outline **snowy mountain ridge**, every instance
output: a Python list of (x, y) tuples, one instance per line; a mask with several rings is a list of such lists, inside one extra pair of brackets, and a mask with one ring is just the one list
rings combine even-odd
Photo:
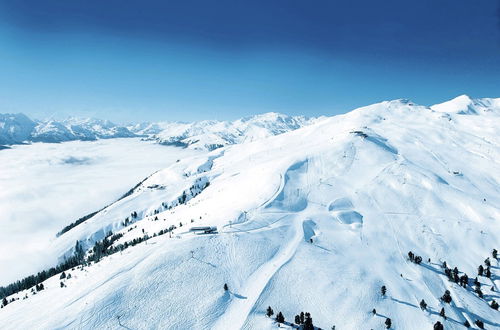
[(178, 146), (204, 150), (213, 150), (228, 145), (236, 144), (244, 142), (248, 142), (287, 132), (313, 123), (324, 118), (309, 118), (302, 116), (289, 116), (277, 113), (271, 112), (263, 114), (244, 118), (233, 121), (228, 121), (208, 120), (190, 123), (174, 122), (146, 123), (133, 126), (128, 128), (134, 133), (149, 135), (151, 139), (155, 140), (161, 144)]
[[(482, 99), (471, 102), (475, 112), (464, 113), (462, 100), (445, 105), (447, 109), (421, 106), (406, 100), (385, 101), (322, 120), (292, 131), (195, 155), (151, 175), (120, 199), (74, 226), (55, 239), (51, 253), (86, 260), (81, 264), (43, 280), (43, 289), (26, 289), (8, 296), (9, 302), (0, 312), (0, 324), (4, 328), (91, 328), (254, 329), (274, 329), (277, 323), (264, 315), (268, 306), (283, 314), (288, 328), (301, 311), (310, 312), (315, 326), (325, 329), (383, 329), (389, 318), (394, 329), (431, 329), (438, 320), (447, 329), (465, 329), (464, 323), (476, 328), (500, 329), (499, 311), (491, 307), (494, 301), (500, 301), (500, 263), (491, 251), (500, 249), (500, 122), (499, 99)], [(455, 266), (457, 276), (469, 275), (465, 287), (454, 280)], [(480, 265), (491, 272), (490, 276), (477, 270)], [(413, 254), (423, 259), (416, 263)], [(423, 299), (427, 307), (420, 308)]]
[(31, 119), (22, 113), (17, 114), (0, 114), (0, 145), (6, 145), (19, 144), (33, 142), (43, 142), (54, 143), (77, 140), (89, 141), (99, 139), (132, 137), (137, 136), (126, 128), (115, 124), (109, 121), (91, 118), (82, 119), (74, 118), (70, 118), (61, 121), (51, 120), (40, 121)]
[(0, 144), (6, 145), (33, 142), (46, 142), (53, 143), (77, 140), (89, 141), (99, 139), (111, 138), (144, 137), (150, 140), (154, 140), (161, 144), (178, 146), (204, 150), (212, 150), (224, 146), (258, 139), (290, 131), (312, 123), (321, 118), (311, 119), (301, 116), (291, 116), (275, 113), (267, 113), (233, 121), (204, 121), (188, 123), (174, 122), (166, 122), (131, 124), (126, 127), (115, 124), (109, 121), (91, 118), (71, 118), (61, 121), (52, 120), (36, 121), (30, 119), (23, 114), (6, 114), (0, 115)]

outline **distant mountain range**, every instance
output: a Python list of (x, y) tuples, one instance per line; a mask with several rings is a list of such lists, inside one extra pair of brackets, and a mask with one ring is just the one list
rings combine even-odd
[(231, 121), (203, 121), (190, 123), (172, 122), (141, 123), (122, 126), (112, 123), (111, 121), (91, 118), (82, 119), (72, 118), (60, 121), (52, 120), (34, 120), (21, 113), (17, 114), (0, 114), (0, 145), (9, 145), (36, 142), (54, 143), (77, 140), (88, 141), (100, 139), (138, 137), (143, 137), (149, 140), (156, 140), (159, 144), (171, 145), (196, 149), (205, 149), (212, 150), (224, 146), (276, 135), (302, 127), (318, 120), (299, 116), (294, 117), (276, 113), (269, 113)]
[[(141, 137), (163, 144), (195, 149), (208, 150), (213, 150), (224, 146), (253, 141), (291, 131), (320, 121), (327, 117), (310, 118), (303, 116), (290, 116), (278, 113), (272, 112), (231, 121), (208, 120), (188, 123), (184, 122), (149, 122), (126, 125), (118, 125), (110, 121), (92, 118), (70, 118), (62, 121), (52, 120), (34, 120), (21, 113), (17, 114), (0, 114), (0, 149), (4, 148), (9, 145), (36, 142), (54, 143), (77, 140), (90, 141), (99, 139)], [(462, 115), (476, 115), (484, 113), (500, 111), (500, 99), (487, 98), (473, 99), (466, 95), (461, 95), (449, 101), (434, 105), (428, 108), (437, 112), (450, 113)]]
[(277, 135), (303, 127), (320, 120), (320, 118), (309, 118), (302, 116), (289, 116), (282, 114), (273, 112), (244, 118), (233, 121), (223, 121), (211, 120), (188, 123), (174, 122), (166, 122), (143, 124), (128, 127), (130, 131), (140, 135), (145, 135), (161, 144), (187, 147), (197, 149), (205, 149), (212, 150), (223, 146), (253, 141), (271, 136)]
[(90, 140), (113, 138), (133, 137), (137, 135), (130, 131), (125, 127), (117, 125), (107, 120), (103, 120), (90, 118), (86, 119), (70, 118), (62, 121), (50, 120), (42, 120), (44, 121), (33, 120), (21, 113), (17, 114), (0, 114), (0, 144), (7, 145), (35, 142), (44, 142), (53, 143), (77, 140), (92, 141)]

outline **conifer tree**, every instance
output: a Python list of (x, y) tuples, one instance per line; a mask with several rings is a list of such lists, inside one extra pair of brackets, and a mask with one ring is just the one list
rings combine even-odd
[(392, 324), (392, 322), (390, 318), (386, 318), (385, 323), (387, 329), (391, 328)]
[(475, 291), (481, 299), (482, 297), (483, 299), (483, 294), (480, 288), (476, 287)]
[(420, 303), (420, 307), (422, 310), (426, 310), (427, 306), (427, 305), (424, 299), (422, 299)]
[(382, 296), (385, 296), (387, 290), (385, 285), (381, 287), (381, 292)]
[(276, 317), (276, 321), (279, 323), (284, 323), (285, 321), (285, 319), (281, 311), (279, 312), (278, 313)]
[(314, 330), (313, 322), (310, 313), (306, 312), (305, 317), (304, 325), (303, 330)]
[(444, 307), (443, 307), (440, 312), (439, 315), (445, 319), (446, 319), (445, 311)]
[(301, 312), (300, 315), (300, 324), (304, 324), (305, 318), (304, 312)]
[(492, 257), (495, 259), (497, 259), (497, 257), (498, 251), (495, 249), (493, 249), (492, 253)]
[(464, 322), (464, 326), (467, 328), (471, 328), (469, 327), (471, 326), (468, 320), (465, 320)]
[(295, 324), (299, 325), (300, 323), (301, 325), (300, 316), (299, 315), (295, 315)]
[(448, 290), (447, 289), (441, 299), (442, 300), (447, 303), (451, 303), (452, 299), (451, 294), (450, 296), (450, 291)]
[(481, 264), (478, 268), (478, 274), (479, 276), (483, 276), (484, 269), (482, 265)]
[(6, 306), (8, 303), (7, 299), (5, 298), (7, 297), (4, 297), (2, 302), (2, 306)]
[(438, 321), (434, 324), (434, 330), (444, 330), (444, 327), (442, 323)]
[(490, 307), (496, 310), (500, 309), (499, 308), (499, 304), (493, 299), (490, 305)]
[(224, 285), (224, 290), (227, 291), (228, 291), (228, 286), (226, 282)]
[(475, 321), (475, 324), (479, 327), (477, 328), (484, 329), (484, 325), (483, 321), (482, 321), (478, 319), (478, 320)]
[(272, 306), (268, 306), (266, 313), (267, 316), (270, 317), (275, 314), (274, 313), (274, 312), (272, 308), (270, 307)]

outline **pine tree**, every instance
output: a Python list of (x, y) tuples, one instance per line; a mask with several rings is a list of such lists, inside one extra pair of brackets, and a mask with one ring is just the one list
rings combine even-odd
[(386, 327), (387, 329), (391, 328), (392, 324), (392, 322), (390, 318), (387, 318), (385, 322)]
[(301, 312), (300, 315), (300, 324), (304, 324), (305, 318), (304, 312)]
[(500, 309), (499, 308), (499, 304), (493, 299), (490, 305), (490, 307), (496, 310)]
[(493, 249), (492, 253), (492, 257), (495, 259), (497, 259), (497, 257), (498, 251), (495, 249)]
[(300, 318), (299, 314), (298, 316), (297, 314), (295, 317), (295, 324), (299, 325), (301, 323)]
[(303, 330), (314, 330), (313, 322), (310, 313), (307, 312), (305, 315), (305, 318)]
[(227, 291), (228, 291), (228, 286), (226, 282), (224, 285), (224, 290)]
[(372, 311), (372, 314), (375, 315), (376, 315), (376, 311), (375, 307)]
[(447, 289), (441, 299), (442, 300), (447, 303), (451, 303), (452, 299), (451, 294), (450, 296), (450, 291), (448, 290)]
[(408, 254), (409, 260), (413, 262), (414, 258), (414, 255), (411, 250), (410, 252), (409, 250)]
[(279, 312), (278, 313), (276, 317), (276, 321), (279, 323), (284, 323), (285, 321), (285, 319), (281, 311)]
[(66, 275), (64, 271), (63, 271), (60, 276), (60, 279), (62, 279), (66, 278)]
[(490, 268), (489, 266), (486, 270), (485, 275), (487, 278), (491, 278), (491, 273)]
[(434, 330), (444, 330), (444, 327), (442, 323), (438, 321), (434, 324)]
[(484, 269), (482, 265), (481, 264), (478, 268), (478, 274), (479, 276), (483, 276), (483, 273)]
[(2, 306), (6, 306), (8, 303), (7, 299), (5, 298), (7, 297), (4, 297), (2, 302)]
[(480, 288), (476, 287), (475, 291), (481, 299), (482, 297), (483, 299), (483, 294)]
[(471, 325), (470, 324), (468, 320), (465, 320), (464, 325), (466, 328), (470, 328)]
[(385, 285), (381, 287), (381, 293), (383, 297), (384, 295), (385, 297), (386, 293), (387, 290)]
[(272, 308), (270, 307), (272, 306), (268, 306), (266, 313), (267, 316), (270, 317), (275, 314), (274, 313), (274, 312)]
[(444, 307), (443, 307), (440, 312), (440, 314), (439, 312), (440, 316), (444, 318), (445, 320), (446, 318), (445, 311)]
[(479, 327), (477, 328), (484, 329), (484, 325), (483, 321), (479, 320), (477, 320), (476, 319), (475, 324)]
[(420, 303), (420, 307), (422, 310), (426, 310), (427, 306), (427, 305), (424, 299), (422, 299)]
[(484, 262), (487, 267), (490, 267), (491, 265), (491, 263), (489, 257), (485, 259)]

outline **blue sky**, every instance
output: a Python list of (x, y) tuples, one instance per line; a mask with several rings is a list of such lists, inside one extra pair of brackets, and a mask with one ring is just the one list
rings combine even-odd
[(408, 98), (420, 104), (434, 104), (464, 93), (476, 97), (500, 97), (500, 33), (499, 2), (491, 0), (419, 1), (322, 1), (275, 0), (271, 1), (160, 1), (0, 0), (0, 112), (23, 112), (34, 117), (94, 116), (119, 121), (229, 119), (270, 111), (313, 116), (342, 113), (357, 107), (389, 99)]

